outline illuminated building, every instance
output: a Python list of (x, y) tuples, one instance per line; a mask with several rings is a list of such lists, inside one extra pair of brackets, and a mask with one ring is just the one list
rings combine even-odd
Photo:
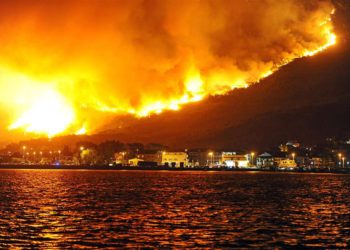
[(131, 166), (136, 166), (134, 167), (139, 166), (140, 161), (141, 162), (144, 162), (144, 160), (139, 158), (133, 158), (128, 160), (128, 165)]
[(310, 163), (311, 167), (314, 168), (321, 168), (325, 166), (324, 159), (321, 157), (312, 157)]
[(239, 154), (238, 154), (235, 152), (223, 152), (222, 154), (221, 161), (222, 165), (226, 166), (230, 168), (234, 167), (239, 168), (246, 168), (250, 166), (249, 161), (247, 155)]
[(295, 161), (296, 160), (288, 159), (284, 159), (280, 161), (279, 160), (278, 167), (278, 168), (282, 169), (291, 168), (293, 169), (297, 167), (297, 165)]
[(188, 165), (188, 157), (187, 153), (183, 152), (163, 152), (162, 155), (162, 165), (173, 167), (184, 167)]
[(127, 152), (118, 152), (114, 154), (115, 158), (115, 163), (120, 164), (126, 164), (128, 161), (128, 156)]
[(257, 157), (257, 167), (262, 168), (270, 168), (274, 166), (274, 159), (272, 155), (266, 152)]

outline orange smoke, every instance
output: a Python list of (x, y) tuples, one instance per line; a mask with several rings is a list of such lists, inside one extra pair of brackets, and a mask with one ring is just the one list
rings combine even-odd
[(80, 134), (93, 131), (102, 124), (109, 113), (130, 113), (140, 117), (166, 110), (177, 110), (187, 103), (199, 101), (209, 95), (224, 94), (235, 88), (245, 88), (276, 71), (279, 67), (299, 57), (311, 56), (332, 45), (336, 42), (331, 19), (334, 9), (331, 0), (263, 0), (259, 1), (195, 0), (125, 0), (118, 1), (106, 0), (75, 1), (69, 0), (36, 1), (32, 0), (10, 1), (5, 0), (0, 3), (0, 34), (1, 38), (0, 55), (0, 98), (3, 105), (11, 110), (10, 129), (22, 129), (26, 131), (51, 136), (64, 133), (75, 133)]

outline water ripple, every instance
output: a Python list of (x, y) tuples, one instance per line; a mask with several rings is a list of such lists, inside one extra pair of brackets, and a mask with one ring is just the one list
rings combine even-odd
[(174, 172), (138, 171), (86, 171), (0, 170), (0, 248), (24, 248), (55, 249), (70, 248), (81, 249), (159, 247), (196, 248), (230, 248), (234, 247), (247, 248), (292, 248), (303, 247), (326, 248), (350, 248), (350, 176), (344, 175), (318, 174), (245, 173)]

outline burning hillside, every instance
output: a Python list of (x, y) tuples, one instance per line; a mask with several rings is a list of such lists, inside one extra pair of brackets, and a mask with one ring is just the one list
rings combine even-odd
[(59, 0), (45, 1), (24, 0), (12, 1), (5, 0), (0, 3), (0, 32), (1, 36), (0, 59), (0, 88), (1, 106), (11, 110), (9, 128), (51, 136), (62, 134), (84, 133), (92, 131), (105, 122), (109, 115), (130, 113), (136, 116), (145, 116), (165, 110), (177, 110), (187, 103), (199, 101), (210, 95), (222, 95), (235, 88), (245, 88), (278, 70), (282, 66), (296, 58), (313, 55), (334, 44), (336, 40), (331, 19), (334, 9), (331, 0), (263, 0), (259, 1), (191, 0), (147, 0), (119, 1), (103, 0), (77, 1)]

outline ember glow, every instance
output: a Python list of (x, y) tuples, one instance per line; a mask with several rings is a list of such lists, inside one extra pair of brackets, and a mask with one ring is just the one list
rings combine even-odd
[(0, 34), (1, 38), (0, 57), (0, 98), (3, 106), (10, 110), (9, 125), (10, 130), (19, 130), (52, 136), (59, 134), (82, 134), (95, 131), (111, 114), (132, 114), (139, 117), (160, 113), (166, 110), (178, 110), (185, 104), (199, 101), (208, 96), (225, 94), (233, 89), (247, 87), (274, 73), (280, 67), (297, 58), (314, 55), (335, 44), (336, 40), (331, 19), (334, 9), (330, 0), (291, 0), (233, 1), (219, 0), (191, 1), (185, 0), (79, 1), (64, 0), (60, 1), (9, 1), (5, 0), (0, 3)]
[(52, 136), (66, 130), (74, 121), (74, 111), (65, 98), (57, 92), (49, 90), (39, 94), (26, 106), (30, 108), (24, 112), (10, 127), (10, 129), (23, 128), (28, 132), (44, 133), (48, 135), (48, 136)]

